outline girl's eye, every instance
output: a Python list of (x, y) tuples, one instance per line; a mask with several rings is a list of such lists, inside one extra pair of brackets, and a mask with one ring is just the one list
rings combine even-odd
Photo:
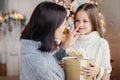
[(89, 22), (87, 20), (83, 20), (83, 22)]
[(80, 20), (75, 20), (75, 22), (80, 22)]

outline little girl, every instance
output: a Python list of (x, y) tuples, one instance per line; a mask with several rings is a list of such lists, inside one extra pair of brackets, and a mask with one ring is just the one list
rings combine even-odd
[[(76, 12), (75, 14), (75, 18), (74, 22), (75, 28), (79, 28), (77, 32), (81, 34), (80, 35), (76, 41), (74, 42), (73, 43), (70, 36), (69, 36), (64, 44), (62, 48), (66, 50), (66, 52), (70, 52), (68, 51), (73, 50), (77, 52), (82, 54), (84, 56), (90, 59), (93, 59), (95, 63), (96, 64), (91, 67), (82, 67), (82, 72), (81, 74), (86, 76), (87, 77), (94, 77), (94, 80), (99, 80), (103, 79), (105, 80), (109, 80), (109, 76), (106, 76), (106, 78), (104, 73), (108, 73), (108, 75), (111, 71), (110, 56), (110, 51), (108, 41), (103, 38), (103, 34), (102, 27), (100, 21), (99, 14), (98, 16), (98, 11), (95, 5), (94, 4), (86, 3), (82, 5), (78, 7)], [(73, 33), (68, 34), (70, 35)]]

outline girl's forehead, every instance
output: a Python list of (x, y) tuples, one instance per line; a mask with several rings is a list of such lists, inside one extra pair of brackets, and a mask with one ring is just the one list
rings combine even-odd
[(89, 16), (87, 12), (83, 10), (81, 10), (77, 12), (76, 17), (77, 18), (89, 18)]

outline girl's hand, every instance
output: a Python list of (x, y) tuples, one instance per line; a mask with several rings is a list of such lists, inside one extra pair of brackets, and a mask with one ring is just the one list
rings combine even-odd
[(110, 80), (110, 73), (107, 73), (107, 69), (105, 69), (104, 74), (102, 78), (102, 80)]
[(67, 37), (67, 38), (63, 44), (63, 48), (65, 49), (72, 45), (76, 40), (76, 38), (77, 40), (80, 35), (80, 33), (78, 31), (79, 27), (75, 28), (77, 29), (74, 29), (74, 31), (69, 33)]
[(100, 71), (100, 69), (98, 67), (94, 66), (90, 67), (83, 67), (82, 66), (81, 75), (85, 75), (85, 78), (92, 78), (98, 75)]

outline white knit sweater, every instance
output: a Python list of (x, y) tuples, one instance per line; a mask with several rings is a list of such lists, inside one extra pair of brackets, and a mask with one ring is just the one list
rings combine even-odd
[(83, 55), (84, 58), (93, 59), (95, 63), (95, 65), (99, 67), (100, 69), (100, 75), (99, 73), (98, 77), (94, 78), (94, 80), (101, 80), (102, 77), (104, 73), (104, 71), (105, 67), (108, 71), (109, 72), (111, 72), (110, 56), (110, 51), (108, 43), (105, 39), (101, 38), (97, 32), (95, 31), (91, 32), (90, 34), (86, 35), (81, 35), (77, 40), (70, 48), (66, 49), (67, 54), (70, 50), (72, 50), (77, 51), (75, 52), (79, 54), (79, 53)]
[(38, 42), (35, 41), (22, 39), (21, 42), (22, 43), (21, 46), (22, 44), (21, 51), (21, 62), (20, 67), (21, 65), (20, 70), (20, 80), (62, 80), (66, 79), (64, 77), (64, 72), (62, 68), (60, 67), (56, 61), (53, 56), (53, 53), (41, 52), (43, 51), (38, 50), (38, 47), (42, 45), (40, 44), (42, 43)]

